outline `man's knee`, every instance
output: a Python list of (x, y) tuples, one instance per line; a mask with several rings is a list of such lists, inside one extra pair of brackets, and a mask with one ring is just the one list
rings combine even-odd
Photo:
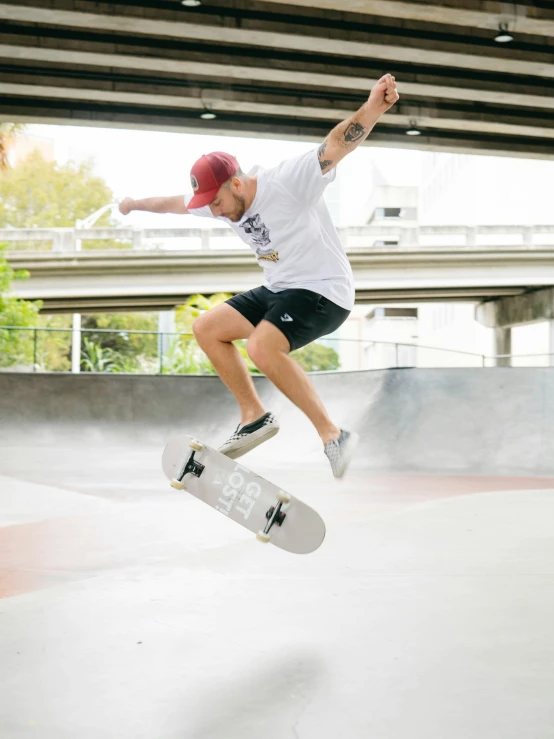
[(248, 355), (255, 365), (260, 368), (267, 361), (268, 355), (268, 347), (264, 343), (263, 338), (258, 336), (255, 331), (248, 340), (247, 345), (247, 351)]
[(221, 342), (228, 343), (249, 337), (254, 329), (253, 325), (235, 309), (224, 303), (207, 311), (194, 320), (192, 327), (192, 331), (198, 343), (206, 343)]
[(194, 320), (192, 324), (192, 331), (195, 338), (199, 344), (209, 339), (212, 334), (213, 336), (213, 324), (206, 312)]

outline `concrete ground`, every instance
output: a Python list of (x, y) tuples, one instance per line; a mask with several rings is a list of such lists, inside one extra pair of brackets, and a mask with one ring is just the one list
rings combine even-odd
[[(193, 431), (209, 442), (230, 431), (234, 409), (214, 377), (200, 390), (195, 378), (178, 378), (187, 400), (174, 411), (167, 399), (176, 395), (171, 378), (120, 378), (24, 377), (0, 377), (0, 414), (4, 420), (0, 437), (0, 736), (4, 739), (147, 739), (359, 739), (545, 739), (554, 737), (554, 478), (421, 470), (374, 469), (362, 453), (343, 482), (334, 480), (309, 427), (286, 403), (278, 408), (283, 428), (276, 438), (244, 458), (243, 462), (315, 507), (327, 522), (327, 538), (316, 553), (300, 557), (257, 542), (250, 534), (197, 501), (170, 488), (160, 469), (166, 422), (174, 431)], [(362, 420), (376, 403), (375, 393), (357, 394), (344, 381), (338, 388), (349, 413), (358, 405)], [(441, 468), (445, 446), (460, 454), (453, 424), (451, 437), (441, 439), (436, 467)], [(160, 414), (145, 422), (148, 401)], [(262, 380), (260, 389), (274, 403), (279, 402)], [(360, 392), (374, 380), (359, 378)], [(175, 412), (182, 414), (182, 426), (176, 429)], [(469, 446), (464, 459), (473, 464)]]

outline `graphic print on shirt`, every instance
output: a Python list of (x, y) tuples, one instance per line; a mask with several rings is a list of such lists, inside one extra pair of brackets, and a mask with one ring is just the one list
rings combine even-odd
[(261, 220), (260, 215), (256, 215), (246, 219), (240, 225), (247, 234), (251, 234), (252, 242), (256, 248), (256, 253), (259, 260), (271, 261), (275, 262), (279, 260), (278, 252), (268, 245), (272, 242), (269, 237), (269, 230)]

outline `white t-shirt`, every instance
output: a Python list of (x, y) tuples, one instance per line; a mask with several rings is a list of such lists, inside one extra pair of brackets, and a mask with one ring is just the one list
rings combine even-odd
[[(294, 288), (302, 288), (318, 293), (347, 310), (351, 310), (354, 304), (354, 284), (352, 270), (323, 198), (324, 189), (336, 176), (335, 168), (323, 176), (316, 148), (301, 155), (284, 161), (270, 170), (255, 166), (248, 174), (257, 177), (257, 191), (253, 202), (240, 221), (236, 223), (222, 216), (216, 218), (227, 223), (254, 252), (264, 272), (266, 287), (273, 292)], [(209, 206), (189, 210), (193, 215), (214, 218)], [(193, 195), (188, 193), (185, 197), (185, 207)]]

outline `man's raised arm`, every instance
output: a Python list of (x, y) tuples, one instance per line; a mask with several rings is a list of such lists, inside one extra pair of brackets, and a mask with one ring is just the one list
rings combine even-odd
[(318, 156), (322, 173), (325, 174), (338, 164), (346, 155), (358, 147), (367, 137), (379, 119), (399, 98), (394, 77), (387, 73), (377, 83), (371, 91), (367, 101), (354, 115), (339, 124), (333, 129), (319, 148)]
[(126, 215), (133, 211), (145, 211), (157, 213), (185, 214), (189, 213), (184, 203), (185, 195), (153, 197), (137, 200), (130, 198), (125, 198), (119, 205), (119, 210), (121, 214)]

